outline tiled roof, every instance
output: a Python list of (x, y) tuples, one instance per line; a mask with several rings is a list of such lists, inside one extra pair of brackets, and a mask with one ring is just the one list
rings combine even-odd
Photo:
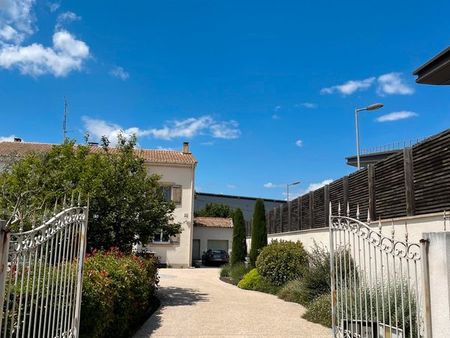
[(233, 222), (231, 218), (211, 217), (195, 217), (194, 220), (194, 225), (197, 226), (201, 227), (222, 228), (233, 228)]
[[(148, 149), (135, 149), (136, 155), (143, 158), (147, 162), (151, 163), (172, 164), (191, 166), (196, 164), (197, 162), (194, 156), (190, 153), (184, 153), (180, 151), (170, 150)], [(12, 155), (21, 156), (30, 153), (41, 153), (50, 151), (54, 145), (53, 144), (20, 142), (0, 142), (0, 157)], [(104, 151), (102, 147), (98, 146), (91, 146), (90, 150), (94, 153), (99, 153)], [(109, 151), (113, 152), (118, 151), (114, 148), (110, 148)]]

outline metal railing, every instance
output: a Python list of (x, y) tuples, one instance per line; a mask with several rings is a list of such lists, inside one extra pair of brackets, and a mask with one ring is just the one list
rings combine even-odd
[(424, 321), (423, 304), (423, 292), (421, 272), (421, 244), (409, 242), (408, 237), (407, 224), (405, 238), (401, 240), (395, 238), (395, 230), (393, 225), (390, 230), (391, 236), (384, 236), (381, 221), (376, 229), (359, 220), (359, 207), (357, 207), (356, 218), (351, 218), (349, 204), (345, 216), (341, 214), (340, 204), (337, 216), (331, 215), (331, 204), (330, 207), (330, 230), (329, 234), (330, 246), (330, 263), (332, 298), (332, 327), (333, 337), (390, 337), (394, 338), (417, 337), (424, 337), (426, 325)]
[(30, 230), (15, 233), (11, 232), (4, 226), (0, 229), (0, 308), (1, 312), (0, 321), (0, 337), (78, 337), (81, 303), (83, 259), (85, 255), (88, 212), (88, 207), (70, 206), (63, 210), (41, 225)]

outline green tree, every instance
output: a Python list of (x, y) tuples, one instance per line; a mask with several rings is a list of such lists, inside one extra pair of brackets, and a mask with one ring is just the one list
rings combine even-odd
[(241, 209), (237, 208), (235, 211), (233, 217), (233, 236), (231, 258), (231, 265), (233, 265), (240, 262), (244, 262), (247, 254), (246, 236), (245, 223), (243, 214)]
[(222, 204), (213, 203), (209, 203), (207, 204), (206, 204), (205, 208), (195, 212), (195, 216), (206, 217), (216, 217), (229, 218), (233, 217), (233, 211), (229, 206)]
[(262, 248), (264, 248), (267, 244), (267, 234), (266, 221), (265, 208), (264, 203), (262, 199), (258, 199), (255, 204), (253, 217), (252, 228), (251, 244), (250, 257), (250, 265), (255, 266), (257, 258)]
[(117, 147), (109, 148), (109, 142), (105, 137), (102, 141), (102, 147), (94, 149), (84, 145), (75, 145), (74, 141), (67, 140), (61, 145), (54, 146), (48, 153), (33, 153), (25, 156), (8, 166), (0, 175), (0, 210), (5, 210), (7, 215), (11, 215), (11, 227), (14, 231), (19, 228), (28, 229), (39, 220), (49, 217), (53, 205), (57, 204), (62, 207), (64, 196), (66, 196), (68, 205), (71, 196), (81, 194), (83, 205), (87, 202), (88, 195), (90, 202), (87, 249), (105, 249), (116, 247), (125, 252), (130, 251), (134, 243), (141, 242), (145, 243), (162, 230), (169, 235), (174, 235), (180, 232), (181, 225), (173, 222), (174, 203), (164, 200), (157, 175), (148, 175), (142, 158), (136, 156), (133, 150), (137, 140), (132, 136), (129, 140), (119, 135)]

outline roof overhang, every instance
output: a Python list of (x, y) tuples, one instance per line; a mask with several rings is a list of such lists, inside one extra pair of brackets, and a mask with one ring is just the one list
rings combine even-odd
[(413, 75), (417, 76), (416, 82), (420, 84), (443, 85), (450, 85), (450, 46), (424, 64), (414, 71)]

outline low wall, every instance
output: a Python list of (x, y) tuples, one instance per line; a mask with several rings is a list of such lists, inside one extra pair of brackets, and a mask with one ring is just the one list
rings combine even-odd
[[(382, 232), (385, 236), (391, 237), (393, 229), (395, 239), (405, 241), (407, 229), (409, 242), (419, 243), (423, 233), (444, 231), (444, 216), (441, 212), (432, 214), (398, 218), (381, 220)], [(329, 229), (324, 227), (323, 228), (295, 231), (280, 233), (268, 234), (268, 243), (274, 240), (295, 241), (301, 241), (307, 250), (311, 249), (315, 243), (328, 247), (329, 243)], [(379, 226), (379, 222), (370, 222), (370, 226), (375, 229)], [(247, 237), (247, 244), (248, 250), (250, 250), (251, 242), (251, 238)], [(447, 222), (447, 230), (450, 230), (450, 218)]]

